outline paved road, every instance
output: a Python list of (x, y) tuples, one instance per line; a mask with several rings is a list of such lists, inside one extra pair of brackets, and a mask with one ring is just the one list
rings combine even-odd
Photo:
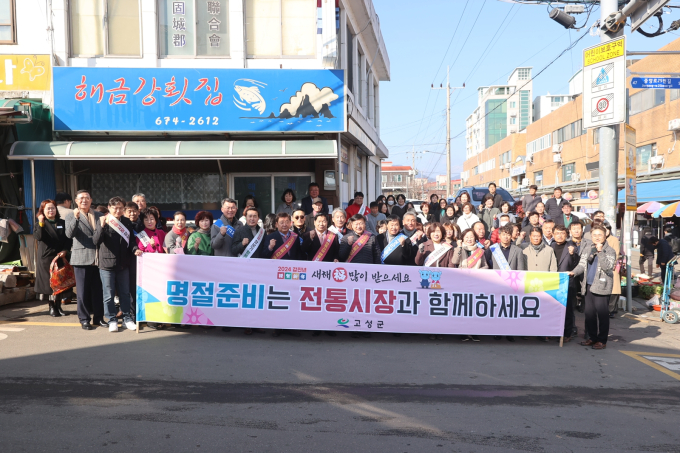
[[(531, 340), (512, 343), (483, 336), (481, 343), (462, 343), (452, 336), (434, 342), (424, 336), (380, 334), (368, 339), (352, 339), (347, 333), (332, 337), (252, 335), (201, 329), (110, 333), (102, 328), (89, 333), (66, 324), (77, 322), (76, 316), (52, 319), (35, 302), (0, 308), (0, 452), (108, 451), (127, 452), (141, 448), (145, 451), (333, 452), (337, 451), (454, 452), (528, 452), (608, 451), (680, 452), (680, 431), (675, 426), (679, 418), (680, 388), (680, 365), (658, 354), (678, 354), (678, 326), (621, 318), (615, 318), (607, 351), (596, 351), (569, 342), (564, 348)], [(658, 362), (637, 358), (621, 351), (640, 352)]]

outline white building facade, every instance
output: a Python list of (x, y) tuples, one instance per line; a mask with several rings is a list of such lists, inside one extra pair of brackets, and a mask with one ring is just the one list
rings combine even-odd
[[(309, 182), (317, 182), (331, 206), (345, 206), (355, 190), (364, 191), (370, 200), (381, 193), (380, 161), (390, 154), (380, 138), (380, 81), (390, 81), (390, 64), (372, 0), (20, 0), (4, 0), (13, 24), (4, 32), (0, 24), (0, 56), (15, 62), (30, 54), (45, 57), (32, 62), (55, 74), (54, 87), (0, 87), (0, 98), (39, 101), (46, 112), (69, 114), (59, 95), (84, 96), (94, 113), (89, 130), (77, 130), (56, 116), (50, 145), (18, 145), (10, 159), (36, 160), (39, 174), (51, 162), (55, 186), (36, 190), (39, 200), (58, 191), (92, 190), (95, 202), (106, 202), (106, 196), (120, 195), (127, 199), (135, 192), (145, 192), (149, 201), (167, 212), (177, 209), (218, 211), (220, 198), (231, 196), (241, 204), (244, 194), (256, 195), (264, 213), (276, 208), (284, 189), (293, 187), (299, 200), (306, 195)], [(164, 113), (155, 119), (157, 127), (137, 126), (123, 130), (115, 122), (126, 120), (112, 110), (95, 110), (108, 103), (112, 109), (118, 101), (131, 101), (141, 85), (139, 99), (149, 101), (173, 94), (175, 86), (161, 76), (196, 71), (197, 80), (209, 80), (186, 90), (187, 109), (215, 105), (215, 113), (234, 106), (245, 112), (238, 127), (214, 114), (194, 120), (214, 124), (191, 130), (181, 124), (190, 119)], [(316, 110), (302, 114), (306, 81), (332, 74), (341, 78), (325, 104), (314, 104), (314, 93), (306, 99)], [(111, 68), (126, 76), (129, 91), (116, 93), (114, 87), (103, 84), (100, 97), (94, 74), (106, 74)], [(55, 75), (69, 73), (63, 68), (81, 68), (89, 78), (81, 91)], [(300, 95), (297, 113), (284, 120), (283, 102)], [(283, 79), (299, 77), (300, 84), (276, 92), (271, 88)], [(102, 150), (108, 147), (121, 150), (116, 157)], [(69, 149), (64, 155), (55, 150), (62, 143)], [(231, 70), (239, 73), (236, 83), (228, 78)], [(252, 74), (268, 78), (261, 86)], [(182, 91), (182, 77), (178, 75), (176, 89)], [(318, 122), (316, 131), (303, 123)], [(143, 76), (158, 71), (158, 88), (155, 77)], [(16, 73), (26, 68), (5, 66)], [(35, 142), (20, 135), (18, 142)], [(258, 123), (276, 124), (276, 130)], [(317, 86), (318, 95), (327, 89)]]
[(549, 93), (546, 95), (535, 97), (533, 103), (533, 121), (536, 121), (561, 107), (571, 101), (571, 96), (563, 94), (554, 95)]
[(532, 84), (531, 67), (518, 67), (510, 75), (506, 85), (496, 85), (478, 88), (478, 106), (466, 120), (466, 159), (478, 154), (510, 134), (522, 131), (532, 122)]

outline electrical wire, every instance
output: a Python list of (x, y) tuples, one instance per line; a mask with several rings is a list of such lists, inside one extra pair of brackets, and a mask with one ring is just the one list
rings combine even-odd
[[(572, 44), (563, 50), (550, 62), (538, 72), (535, 76), (520, 87), (517, 91), (519, 91), (538, 77), (542, 73), (567, 52), (569, 51), (589, 33), (586, 31), (576, 40)], [(485, 118), (494, 111), (506, 103), (507, 103), (508, 99), (505, 99), (495, 107), (488, 112), (482, 117), (476, 121), (471, 125), (475, 125)], [(452, 139), (458, 138), (467, 131), (467, 128), (462, 131), (453, 137)]]

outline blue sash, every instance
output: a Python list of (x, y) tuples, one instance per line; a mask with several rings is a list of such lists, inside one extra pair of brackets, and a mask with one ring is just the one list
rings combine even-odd
[(384, 264), (385, 259), (398, 247), (401, 245), (399, 241), (401, 237), (407, 238), (405, 234), (401, 233), (400, 232), (385, 248), (381, 256), (381, 263)]
[[(226, 227), (227, 232), (226, 230), (227, 236), (228, 234), (230, 238), (234, 238), (233, 237), (235, 230), (232, 226), (228, 225)], [(221, 218), (214, 222), (214, 225), (220, 228), (224, 225), (221, 219)]]
[(511, 269), (501, 249), (501, 245), (498, 243), (491, 246), (490, 249), (495, 260), (502, 270), (506, 271), (510, 271)]

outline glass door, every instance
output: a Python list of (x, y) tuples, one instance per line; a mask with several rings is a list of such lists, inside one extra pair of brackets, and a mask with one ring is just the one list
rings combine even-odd
[(257, 203), (263, 216), (271, 212), (272, 200), (271, 176), (234, 176), (234, 196), (238, 204), (238, 212), (239, 218), (243, 215), (244, 199), (248, 194), (254, 196)]

